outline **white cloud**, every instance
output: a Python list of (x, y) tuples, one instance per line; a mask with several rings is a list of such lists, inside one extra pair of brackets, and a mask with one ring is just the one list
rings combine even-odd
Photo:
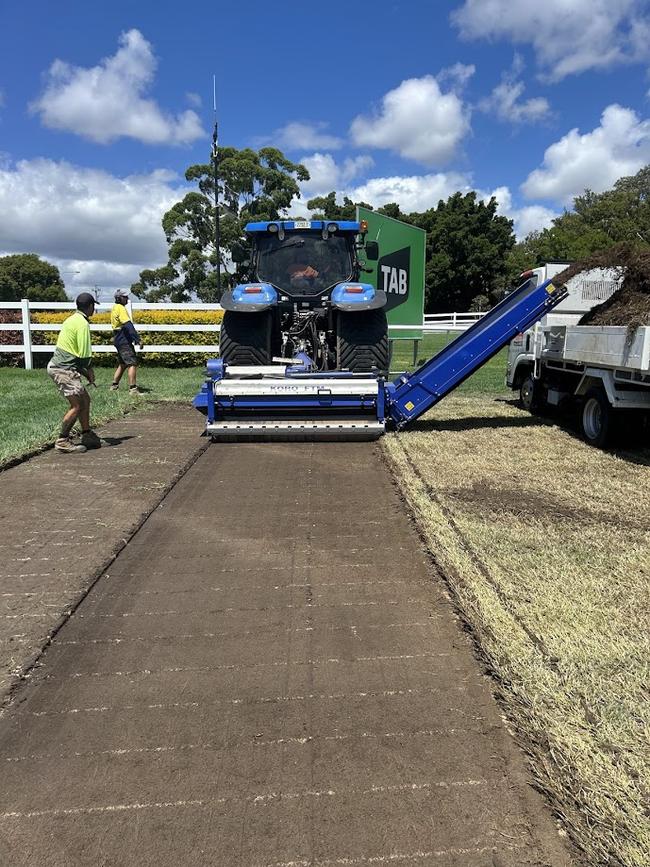
[(470, 130), (469, 111), (455, 92), (443, 93), (437, 80), (432, 75), (421, 78), (405, 80), (397, 87), (384, 95), (380, 109), (372, 116), (359, 115), (353, 120), (350, 130), (354, 143), (360, 146), (390, 149), (405, 157), (429, 166), (446, 163), (455, 155), (463, 138)]
[(446, 199), (457, 191), (468, 192), (471, 188), (468, 176), (460, 173), (451, 172), (409, 176), (375, 177), (362, 184), (344, 192), (354, 201), (364, 201), (376, 207), (396, 201), (404, 212), (421, 212), (437, 206), (440, 199)]
[(202, 100), (201, 96), (197, 93), (193, 92), (186, 92), (186, 98), (189, 103), (196, 108), (200, 108), (202, 105)]
[(308, 169), (310, 176), (310, 180), (302, 184), (301, 189), (304, 199), (338, 190), (354, 178), (365, 172), (374, 165), (374, 160), (369, 155), (362, 155), (344, 160), (341, 164), (337, 163), (331, 154), (316, 153), (304, 157), (299, 161)]
[(307, 123), (296, 121), (287, 124), (273, 133), (270, 137), (258, 140), (262, 143), (278, 147), (279, 149), (291, 151), (300, 150), (306, 151), (311, 150), (332, 150), (339, 149), (343, 144), (343, 140), (326, 132), (328, 124), (324, 122), (314, 123)]
[(524, 82), (518, 80), (523, 70), (523, 62), (519, 55), (515, 55), (512, 67), (509, 71), (503, 73), (500, 84), (495, 87), (490, 97), (481, 101), (480, 106), (481, 110), (488, 113), (493, 112), (501, 120), (514, 123), (535, 122), (545, 119), (550, 114), (550, 106), (548, 100), (543, 97), (536, 97), (523, 101), (519, 101), (525, 90)]
[(604, 68), (621, 63), (638, 61), (648, 56), (649, 49), (647, 16), (647, 0), (548, 0), (542, 3), (537, 0), (467, 0), (452, 15), (452, 21), (459, 27), (461, 35), (467, 39), (506, 39), (519, 44), (533, 44), (538, 62), (550, 80), (558, 81), (568, 75), (582, 72), (588, 69)]
[(307, 169), (310, 175), (310, 180), (302, 183), (301, 188), (304, 197), (314, 196), (337, 189), (340, 176), (340, 168), (331, 154), (314, 153), (313, 155), (303, 157), (300, 161)]
[(48, 261), (58, 267), (68, 295), (73, 298), (82, 291), (90, 291), (98, 297), (100, 301), (107, 301), (111, 300), (116, 289), (121, 288), (129, 289), (132, 284), (138, 280), (141, 266), (99, 261), (88, 261), (72, 259), (61, 259), (54, 257), (48, 257)]
[[(409, 176), (374, 177), (356, 185), (349, 183), (353, 178), (356, 170), (366, 171), (372, 164), (367, 157), (362, 157), (363, 165), (350, 166), (353, 161), (348, 161), (347, 169), (348, 183), (338, 186), (327, 183), (335, 176), (329, 173), (331, 166), (329, 160), (323, 163), (324, 169), (320, 179), (321, 188), (313, 191), (305, 184), (301, 185), (302, 198), (293, 200), (289, 212), (293, 216), (310, 218), (311, 214), (305, 205), (308, 199), (317, 195), (337, 191), (337, 201), (342, 202), (346, 196), (353, 201), (363, 201), (377, 208), (390, 202), (397, 202), (405, 212), (424, 211), (437, 205), (440, 199), (445, 199), (459, 190), (464, 193), (470, 191), (470, 177), (460, 173), (443, 173)], [(345, 164), (337, 175), (339, 179), (346, 170)]]
[(121, 35), (116, 54), (101, 61), (97, 66), (90, 68), (75, 67), (61, 60), (55, 60), (48, 72), (45, 92), (31, 106), (32, 111), (38, 113), (46, 126), (75, 133), (96, 142), (105, 144), (121, 137), (130, 137), (148, 144), (187, 144), (205, 135), (198, 115), (190, 109), (175, 116), (163, 112), (154, 100), (145, 98), (144, 94), (152, 84), (157, 63), (150, 44), (137, 29), (133, 29)]
[(486, 202), (493, 197), (498, 201), (497, 213), (513, 220), (515, 235), (520, 241), (533, 231), (540, 231), (551, 226), (553, 219), (559, 216), (559, 213), (542, 205), (536, 204), (519, 207), (514, 206), (510, 189), (506, 185), (489, 192), (479, 192), (478, 195)]
[[(35, 252), (48, 258), (71, 260), (93, 265), (151, 267), (167, 261), (167, 247), (160, 221), (164, 212), (184, 195), (185, 190), (170, 172), (156, 171), (147, 175), (136, 175), (120, 178), (99, 170), (80, 168), (65, 162), (38, 159), (0, 166), (0, 235), (6, 252)], [(73, 267), (64, 270), (79, 270)]]
[(469, 80), (476, 72), (476, 68), (474, 64), (467, 65), (459, 62), (442, 70), (436, 77), (439, 84), (448, 83), (453, 90), (462, 90), (467, 84)]
[(650, 120), (641, 121), (633, 110), (614, 104), (607, 107), (602, 115), (600, 126), (582, 136), (576, 127), (546, 150), (542, 166), (531, 173), (522, 186), (522, 190), (527, 197), (553, 200), (569, 204), (575, 196), (582, 194), (586, 187), (598, 193), (610, 187), (618, 178), (634, 174), (650, 161)]
[[(437, 206), (439, 201), (447, 199), (456, 192), (467, 193), (475, 190), (470, 175), (454, 172), (407, 176), (375, 177), (355, 186), (337, 186), (336, 181), (340, 181), (343, 171), (329, 155), (313, 155), (320, 159), (310, 164), (320, 188), (312, 192), (302, 185), (303, 197), (293, 201), (290, 210), (291, 216), (311, 218), (306, 202), (311, 196), (338, 190), (337, 201), (342, 202), (345, 195), (353, 201), (364, 201), (376, 208), (392, 202), (398, 203), (404, 212), (422, 212)], [(487, 202), (493, 196), (498, 200), (497, 212), (513, 220), (515, 233), (520, 240), (532, 231), (538, 231), (551, 225), (551, 221), (559, 215), (556, 211), (538, 204), (515, 207), (509, 187), (500, 187), (492, 191), (476, 191), (479, 198)], [(302, 161), (307, 163), (310, 158), (306, 158)]]

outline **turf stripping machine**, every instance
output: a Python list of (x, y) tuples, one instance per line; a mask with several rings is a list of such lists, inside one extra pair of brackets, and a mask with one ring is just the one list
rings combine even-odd
[(214, 440), (280, 439), (327, 440), (376, 439), (387, 430), (401, 430), (418, 418), (451, 392), (516, 336), (536, 323), (568, 294), (563, 286), (555, 287), (550, 279), (538, 286), (533, 276), (509, 294), (483, 317), (413, 372), (405, 372), (390, 382), (380, 373), (362, 373), (349, 370), (318, 371), (312, 358), (304, 353), (266, 365), (232, 365), (222, 359), (210, 360), (207, 365), (207, 378), (193, 402), (195, 407), (206, 415), (206, 433)]

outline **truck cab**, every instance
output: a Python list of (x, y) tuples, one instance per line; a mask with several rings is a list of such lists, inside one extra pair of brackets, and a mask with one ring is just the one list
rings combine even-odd
[[(567, 297), (561, 302), (532, 328), (516, 336), (509, 345), (506, 374), (506, 383), (508, 387), (519, 392), (521, 405), (530, 410), (532, 405), (535, 361), (539, 356), (543, 332), (547, 326), (560, 326), (577, 325), (584, 314), (605, 301), (619, 288), (620, 282), (614, 271), (601, 269), (593, 269), (569, 280), (566, 287), (568, 291)], [(553, 261), (520, 274), (520, 282), (532, 281), (534, 285), (539, 285), (563, 271), (572, 263), (565, 261)]]

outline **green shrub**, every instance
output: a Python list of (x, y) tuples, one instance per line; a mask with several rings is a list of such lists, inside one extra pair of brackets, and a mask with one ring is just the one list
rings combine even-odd
[[(172, 353), (157, 352), (152, 348), (158, 345), (204, 345), (219, 344), (219, 333), (215, 331), (209, 332), (190, 331), (176, 332), (160, 331), (141, 332), (145, 348), (144, 354), (139, 357), (141, 364), (174, 367), (190, 367), (204, 365), (207, 359), (214, 356), (214, 352), (199, 353), (195, 352), (184, 352)], [(138, 324), (219, 324), (223, 317), (223, 311), (180, 310), (135, 310), (134, 315), (134, 323), (137, 329)], [(61, 323), (71, 315), (69, 311), (55, 312), (32, 313), (33, 324), (52, 324)], [(55, 344), (59, 332), (49, 331), (32, 331), (32, 339), (34, 343)], [(91, 332), (91, 340), (94, 345), (112, 343), (112, 335), (110, 331)], [(99, 353), (95, 355), (94, 362), (97, 366), (114, 366), (116, 362), (115, 354)], [(110, 324), (110, 313), (98, 313), (91, 318), (94, 324)]]

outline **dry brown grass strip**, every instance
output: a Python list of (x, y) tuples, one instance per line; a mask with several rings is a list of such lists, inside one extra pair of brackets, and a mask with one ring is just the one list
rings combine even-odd
[(529, 753), (536, 776), (572, 836), (594, 863), (617, 863), (632, 867), (650, 864), (650, 821), (648, 812), (650, 785), (650, 621), (650, 450), (616, 455), (597, 451), (555, 425), (540, 422), (507, 403), (487, 398), (466, 396), (448, 398), (413, 431), (385, 437), (382, 444), (434, 558), (446, 578), (497, 679), (500, 696)]

